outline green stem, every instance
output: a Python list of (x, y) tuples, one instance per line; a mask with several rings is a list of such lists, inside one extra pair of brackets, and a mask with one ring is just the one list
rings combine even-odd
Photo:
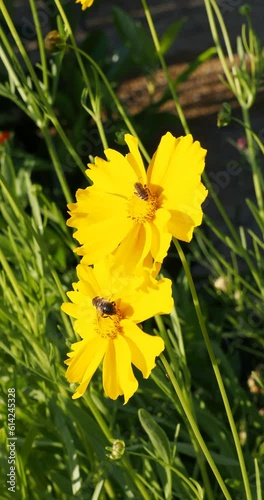
[(42, 95), (43, 93), (38, 79), (32, 65), (28, 55), (18, 34), (13, 23), (11, 18), (4, 4), (3, 0), (0, 0), (0, 11), (1, 11), (3, 15), (10, 32), (13, 38), (22, 57), (36, 88), (39, 94)]
[(260, 474), (259, 470), (258, 461), (255, 457), (254, 459), (255, 470), (256, 482), (256, 500), (262, 500), (262, 491)]
[[(68, 299), (64, 290), (60, 279), (57, 273), (54, 268), (49, 255), (45, 257), (50, 260), (49, 264), (50, 272), (52, 276), (57, 287), (59, 293), (63, 301), (68, 301)], [(72, 339), (76, 339), (76, 335), (74, 330), (73, 327), (73, 320), (61, 310), (60, 313), (65, 329), (67, 333), (67, 338)]]
[(180, 403), (197, 441), (208, 463), (211, 468), (222, 491), (226, 500), (232, 500), (230, 495), (221, 476), (211, 455), (202, 437), (188, 405), (172, 369), (163, 354), (161, 354), (160, 358), (162, 362), (175, 391)]
[(28, 305), (23, 294), (20, 289), (15, 276), (11, 269), (7, 260), (4, 254), (0, 248), (0, 261), (2, 265), (4, 271), (12, 287), (20, 305), (24, 315), (25, 315), (33, 333), (36, 334), (34, 319), (32, 316), (31, 311), (29, 311)]
[(77, 51), (85, 58), (89, 61), (103, 81), (110, 95), (114, 102), (117, 109), (131, 134), (138, 138), (139, 147), (143, 155), (148, 162), (151, 160), (147, 152), (138, 136), (136, 131), (130, 121), (124, 110), (124, 109), (114, 91), (113, 90), (111, 85), (107, 78), (97, 63), (90, 56), (80, 49), (73, 46), (66, 44), (67, 47)]
[(70, 190), (63, 171), (61, 167), (61, 165), (56, 152), (54, 148), (53, 142), (48, 130), (44, 128), (43, 127), (42, 132), (46, 142), (47, 148), (49, 153), (59, 181), (65, 198), (67, 203), (71, 203), (72, 202), (72, 198)]
[(36, 7), (35, 2), (34, 0), (29, 0), (30, 5), (32, 13), (34, 24), (35, 25), (38, 42), (39, 51), (41, 63), (42, 73), (43, 83), (44, 87), (44, 91), (48, 91), (48, 82), (49, 84), (48, 77), (47, 64), (45, 48), (42, 34), (39, 20)]
[[(86, 90), (88, 91), (82, 93), (81, 103), (83, 107), (87, 112), (93, 119), (96, 124), (101, 140), (104, 150), (108, 149), (108, 145), (101, 118), (101, 104), (100, 100), (101, 100), (99, 93), (99, 89), (97, 94), (97, 91), (95, 99), (91, 90), (91, 89)], [(91, 110), (88, 106), (87, 106), (85, 101), (86, 99), (87, 94), (89, 94), (90, 101), (92, 108)], [(84, 96), (83, 98), (84, 94), (85, 93), (85, 98)]]
[[(10, 88), (9, 95), (4, 96), (7, 97), (18, 105), (30, 118), (33, 110), (36, 117), (36, 121), (42, 122), (42, 117), (34, 98), (29, 101), (29, 93), (28, 86), (25, 75), (22, 70), (14, 54), (13, 48), (11, 46), (2, 29), (0, 29), (0, 35), (10, 60), (8, 58), (2, 47), (0, 45), (0, 59), (3, 63), (5, 67), (8, 74), (10, 84)], [(15, 97), (14, 86), (19, 94), (26, 107), (17, 103), (17, 99)], [(21, 83), (23, 80), (23, 84)]]
[[(236, 93), (235, 93), (239, 101), (242, 100), (242, 92), (239, 79), (237, 74), (237, 70), (232, 49), (229, 37), (223, 17), (217, 4), (214, 0), (210, 0), (216, 15), (222, 34), (226, 48), (227, 53), (231, 64), (231, 69), (233, 74), (234, 80), (234, 85), (236, 89)], [(218, 49), (218, 45), (216, 45), (217, 50)], [(220, 47), (220, 42), (219, 44), (219, 49)]]
[(105, 133), (103, 125), (101, 119), (101, 117), (98, 117), (95, 121), (96, 123), (103, 147), (104, 150), (107, 150), (108, 148), (108, 144)]
[(256, 157), (254, 143), (254, 139), (251, 130), (251, 126), (249, 112), (247, 108), (243, 107), (242, 110), (245, 131), (247, 140), (249, 161), (252, 169), (252, 175), (255, 194), (261, 218), (264, 218), (264, 211), (262, 190), (261, 186), (260, 177), (259, 177), (261, 173)]
[(186, 275), (193, 301), (196, 313), (207, 350), (215, 375), (221, 395), (232, 434), (236, 449), (245, 490), (247, 500), (252, 500), (248, 476), (242, 451), (236, 427), (226, 392), (222, 378), (211, 344), (201, 309), (199, 301), (189, 266), (181, 247), (178, 241), (173, 237), (173, 241), (183, 266)]
[[(0, 25), (0, 37), (6, 50), (8, 55), (12, 62), (12, 66), (13, 72), (17, 73), (22, 80), (22, 77), (25, 81), (25, 76), (21, 66), (14, 52), (13, 48), (8, 39), (4, 31)], [(1, 49), (3, 51), (2, 46)]]
[(217, 50), (218, 56), (220, 61), (229, 85), (235, 95), (235, 92), (234, 81), (226, 62), (225, 56), (222, 49), (217, 30), (215, 23), (214, 16), (213, 14), (210, 0), (204, 0), (204, 2), (210, 27), (213, 39)]
[[(83, 173), (85, 172), (85, 168), (79, 156), (76, 152), (73, 147), (63, 130), (55, 115), (53, 110), (49, 103), (46, 95), (42, 88), (31, 63), (26, 51), (16, 30), (11, 18), (8, 13), (2, 0), (0, 0), (0, 9), (4, 17), (11, 34), (14, 40), (23, 59), (38, 93), (41, 103), (40, 108), (44, 106), (44, 111), (46, 115), (52, 122), (69, 152)], [(43, 119), (39, 118), (39, 124), (40, 130), (44, 125)], [(35, 103), (35, 99), (33, 99), (31, 104), (34, 105)], [(20, 84), (16, 87), (20, 90)], [(46, 116), (45, 119), (46, 122)]]
[[(232, 116), (231, 120), (236, 123), (237, 123), (242, 126), (245, 130), (249, 130), (252, 136), (259, 148), (263, 155), (264, 153), (264, 146), (260, 139), (259, 138), (256, 133), (255, 134), (251, 128), (251, 126), (246, 124), (244, 120), (244, 122), (237, 118), (233, 117)], [(248, 111), (247, 107), (246, 110), (247, 111)]]
[(49, 105), (48, 108), (48, 114), (49, 118), (53, 124), (61, 138), (66, 147), (66, 148), (82, 172), (85, 173), (86, 168), (85, 167), (80, 157), (76, 151), (75, 150), (60, 124), (51, 107)]
[[(87, 396), (86, 396), (88, 403), (90, 409), (94, 417), (110, 444), (114, 443), (113, 442), (113, 437), (106, 424), (101, 414), (95, 404), (93, 400), (89, 391), (87, 391)], [(131, 466), (127, 458), (122, 456), (122, 462), (127, 472), (130, 476), (136, 485), (142, 496), (143, 500), (150, 500), (150, 497), (144, 486), (140, 480), (139, 480), (135, 471)]]
[[(245, 287), (245, 289), (249, 290), (253, 295), (263, 301), (264, 288), (261, 284), (261, 280), (259, 278), (257, 269), (250, 269), (253, 276), (255, 280), (257, 278), (256, 283), (259, 284), (260, 292), (250, 285), (248, 281), (240, 276), (236, 277), (235, 269), (230, 265), (222, 254), (216, 250), (215, 246), (198, 228), (196, 231), (196, 235), (199, 234), (199, 245), (202, 250), (204, 254), (206, 259), (208, 258), (208, 250), (213, 258), (214, 255), (221, 264), (222, 264), (223, 268), (227, 270), (230, 274), (232, 276), (237, 279), (239, 283)], [(226, 244), (225, 239), (221, 238), (218, 232), (216, 232), (214, 226), (208, 222), (208, 217), (206, 217), (208, 227), (215, 233), (218, 238)], [(237, 254), (240, 258), (241, 255), (238, 251)], [(233, 249), (229, 246), (227, 247), (232, 250)], [(244, 256), (242, 257), (246, 260)]]
[[(44, 241), (31, 225), (21, 208), (17, 203), (15, 199), (9, 191), (4, 179), (5, 178), (0, 177), (0, 181), (3, 193), (9, 204), (14, 214), (17, 221), (23, 222), (26, 226), (28, 234), (32, 234), (40, 248), (43, 256), (49, 264), (50, 272), (56, 284), (61, 297), (63, 301), (67, 301), (67, 297), (51, 261)], [(2, 260), (2, 264), (5, 271), (22, 306), (23, 311), (33, 331), (34, 331), (34, 324), (32, 321), (32, 316), (30, 312), (28, 312), (28, 308), (23, 295), (12, 272), (4, 255), (0, 249), (0, 260)], [(72, 336), (72, 320), (68, 316), (61, 311), (61, 315), (65, 328), (70, 339)]]
[(204, 171), (203, 176), (209, 191), (213, 198), (215, 204), (217, 208), (228, 228), (230, 232), (233, 237), (234, 241), (237, 245), (239, 250), (239, 254), (243, 257), (249, 268), (262, 296), (263, 296), (263, 287), (257, 270), (254, 266), (247, 250), (243, 246), (235, 228), (227, 214), (219, 199), (214, 190), (208, 177)]
[(131, 465), (128, 459), (124, 456), (122, 458), (122, 462), (127, 472), (130, 476), (132, 480), (135, 484), (140, 492), (143, 500), (152, 500), (152, 496), (150, 496), (148, 492), (145, 488), (144, 485), (140, 479), (139, 479), (135, 470)]
[[(159, 329), (160, 334), (164, 341), (166, 348), (166, 350), (169, 356), (176, 378), (180, 376), (180, 369), (179, 365), (178, 358), (182, 358), (182, 362), (186, 367), (186, 360), (183, 341), (181, 331), (181, 327), (177, 333), (177, 338), (179, 345), (177, 345), (173, 348), (172, 344), (169, 338), (167, 330), (164, 326), (162, 318), (159, 316), (155, 316), (155, 320)], [(183, 418), (196, 454), (197, 460), (201, 473), (206, 494), (206, 498), (209, 500), (214, 500), (214, 496), (212, 491), (210, 482), (205, 464), (204, 457), (201, 452), (199, 444), (197, 441), (195, 436), (186, 416), (183, 414)], [(186, 382), (183, 385), (183, 395), (193, 415), (194, 415), (194, 412), (190, 396), (190, 392), (186, 386)], [(177, 314), (175, 308), (175, 315)], [(177, 354), (179, 350), (179, 357)]]
[(111, 445), (113, 441), (113, 437), (105, 421), (93, 400), (90, 393), (89, 389), (86, 394), (86, 398), (88, 403), (88, 405), (91, 411), (103, 433), (109, 442)]
[(66, 31), (69, 35), (74, 50), (83, 78), (84, 81), (87, 88), (90, 89), (90, 83), (87, 74), (77, 47), (70, 23), (69, 23), (66, 15), (61, 4), (60, 0), (54, 0), (56, 5), (64, 24)]
[(171, 78), (164, 58), (161, 49), (159, 41), (155, 27), (146, 0), (142, 0), (142, 4), (144, 9), (146, 18), (149, 26), (150, 31), (156, 51), (162, 68), (166, 77), (167, 82), (174, 102), (177, 113), (182, 125), (185, 134), (189, 134), (189, 128), (184, 114), (177, 95), (174, 88), (173, 82)]
[(25, 92), (24, 91), (23, 87), (18, 78), (12, 66), (11, 62), (10, 62), (1, 46), (0, 47), (0, 55), (1, 61), (5, 67), (8, 75), (9, 79), (17, 89), (20, 96), (23, 101), (26, 102), (27, 98), (27, 96)]
[[(64, 24), (67, 32), (69, 35), (74, 52), (79, 65), (80, 69), (86, 88), (87, 88), (90, 96), (92, 93), (89, 79), (83, 63), (81, 55), (78, 48), (76, 44), (75, 38), (73, 34), (71, 26), (69, 22), (61, 4), (60, 0), (54, 0)], [(94, 118), (101, 140), (104, 149), (108, 149), (108, 146), (105, 134), (100, 115), (95, 112)]]

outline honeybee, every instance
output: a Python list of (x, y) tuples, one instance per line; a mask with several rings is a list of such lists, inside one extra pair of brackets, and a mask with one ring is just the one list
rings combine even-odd
[(92, 299), (92, 305), (96, 307), (97, 310), (103, 318), (104, 317), (110, 316), (116, 314), (116, 305), (114, 301), (111, 302), (106, 299), (102, 297), (97, 296)]
[(134, 185), (134, 194), (140, 198), (141, 199), (145, 201), (147, 201), (149, 197), (149, 190), (146, 186), (146, 185), (143, 186), (140, 182), (136, 182)]

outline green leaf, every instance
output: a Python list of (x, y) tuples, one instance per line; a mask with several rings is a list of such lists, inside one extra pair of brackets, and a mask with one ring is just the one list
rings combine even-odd
[(168, 439), (165, 433), (161, 427), (157, 423), (151, 415), (144, 409), (140, 409), (138, 413), (140, 422), (142, 426), (147, 434), (153, 446), (157, 453), (157, 456), (163, 460), (165, 464), (170, 464), (171, 460), (171, 453), (170, 444)]
[(253, 216), (261, 231), (263, 234), (264, 228), (264, 222), (259, 210), (258, 209), (254, 203), (249, 199), (246, 199), (246, 202)]
[(67, 462), (71, 484), (72, 493), (75, 494), (80, 490), (82, 482), (80, 472), (79, 462), (73, 435), (67, 424), (65, 416), (63, 412), (59, 406), (57, 406), (55, 400), (51, 400), (51, 406), (54, 418), (54, 422), (56, 423), (57, 431), (60, 436), (61, 440), (64, 444), (68, 459)]
[(168, 438), (163, 430), (146, 410), (140, 409), (138, 413), (140, 422), (142, 426), (146, 432), (153, 446), (157, 456), (159, 458), (164, 462), (164, 465), (161, 465), (161, 480), (163, 484), (165, 500), (171, 498), (172, 482), (171, 472), (170, 467), (166, 467), (166, 465), (170, 465), (172, 461), (170, 444)]
[(140, 23), (136, 23), (125, 11), (117, 7), (113, 7), (112, 9), (114, 21), (117, 29), (122, 39), (129, 50), (131, 58), (140, 69), (146, 74), (156, 70), (157, 64), (157, 55), (152, 41)]
[(177, 36), (186, 22), (187, 21), (187, 17), (183, 17), (183, 18), (173, 23), (167, 28), (160, 41), (160, 49), (162, 54), (165, 55), (168, 50), (174, 42)]

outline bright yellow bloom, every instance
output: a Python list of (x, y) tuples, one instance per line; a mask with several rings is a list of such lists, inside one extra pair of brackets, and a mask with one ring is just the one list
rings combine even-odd
[(207, 195), (207, 191), (201, 181), (201, 175), (204, 169), (206, 150), (201, 147), (198, 141), (193, 142), (192, 135), (176, 138), (169, 133), (163, 136), (146, 172), (138, 147), (138, 140), (127, 133), (124, 138), (131, 152), (125, 156), (114, 150), (108, 148), (105, 152), (108, 162), (96, 156), (94, 164), (90, 164), (86, 173), (93, 182), (93, 186), (78, 190), (76, 194), (77, 203), (69, 204), (70, 218), (66, 224), (77, 229), (74, 236), (82, 246), (76, 250), (79, 255), (83, 255), (85, 264), (93, 264), (108, 254), (115, 252), (116, 262), (126, 262), (130, 273), (137, 265), (141, 265), (150, 254), (155, 262), (162, 262), (167, 253), (172, 237), (189, 242), (192, 238), (194, 227), (201, 224), (203, 214), (201, 205)]
[(86, 10), (84, 9), (91, 7), (94, 1), (95, 0), (76, 0), (76, 3), (81, 3), (82, 5), (82, 10)]
[(82, 339), (72, 345), (72, 351), (68, 354), (69, 358), (65, 362), (68, 366), (66, 374), (68, 382), (76, 382), (80, 384), (72, 398), (77, 398), (83, 395), (95, 371), (103, 359), (103, 385), (106, 395), (113, 399), (123, 394), (125, 404), (138, 388), (138, 383), (134, 375), (131, 363), (142, 372), (144, 378), (148, 378), (155, 365), (155, 359), (164, 349), (164, 341), (159, 337), (144, 333), (137, 324), (155, 315), (170, 312), (172, 308), (171, 281), (167, 279), (155, 280), (145, 272), (145, 276), (130, 277), (117, 275), (115, 270), (109, 264), (109, 259), (105, 259), (93, 267), (80, 264), (77, 268), (79, 282), (73, 284), (74, 291), (68, 292), (68, 296), (72, 302), (62, 304), (63, 311), (76, 318), (74, 329)]

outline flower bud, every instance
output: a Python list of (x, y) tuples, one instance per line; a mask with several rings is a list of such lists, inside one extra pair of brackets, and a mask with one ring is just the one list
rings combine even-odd
[(51, 30), (46, 36), (44, 42), (45, 47), (48, 52), (53, 53), (57, 52), (63, 49), (65, 44), (65, 42), (63, 38), (62, 38), (57, 30)]
[(113, 441), (112, 447), (106, 447), (107, 452), (108, 451), (111, 451), (111, 454), (107, 454), (108, 457), (112, 460), (120, 460), (122, 457), (125, 451), (125, 443), (123, 440), (117, 439)]
[(127, 132), (128, 131), (122, 128), (118, 131), (115, 132), (115, 142), (120, 145), (123, 146), (126, 144), (125, 141), (124, 137)]
[(241, 15), (248, 16), (251, 12), (251, 6), (248, 4), (244, 4), (239, 7), (239, 12)]
[(219, 111), (217, 119), (217, 125), (219, 128), (222, 127), (229, 125), (229, 124), (231, 120), (231, 115), (232, 109), (229, 103), (224, 102), (222, 106), (222, 109)]

